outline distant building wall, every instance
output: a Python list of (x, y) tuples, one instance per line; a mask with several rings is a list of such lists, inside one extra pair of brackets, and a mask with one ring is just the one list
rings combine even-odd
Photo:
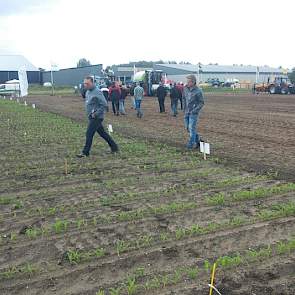
[[(246, 82), (255, 83), (256, 81), (256, 75), (254, 72), (253, 74), (249, 73), (200, 73), (200, 80), (201, 82), (205, 82), (209, 79), (213, 78), (217, 78), (221, 81), (224, 81), (233, 79), (237, 79), (241, 82)], [(177, 75), (169, 74), (167, 75), (168, 79), (169, 79), (175, 82), (181, 82), (185, 83), (186, 81), (186, 77), (189, 73), (185, 74)], [(261, 73), (259, 76), (258, 82), (261, 83), (265, 83), (267, 82), (269, 77), (273, 77), (275, 76), (271, 73)], [(280, 75), (283, 76), (285, 75)]]
[[(90, 75), (102, 76), (102, 66), (100, 63), (99, 65), (95, 65), (77, 68), (74, 68), (62, 69), (58, 71), (54, 71), (53, 74), (53, 80), (55, 85), (62, 86), (67, 86), (65, 85), (72, 86), (79, 85), (83, 80), (85, 76)], [(46, 71), (42, 73), (42, 83), (49, 82), (51, 82), (51, 73), (50, 71)]]
[[(4, 83), (9, 80), (18, 79), (18, 71), (0, 71), (0, 83)], [(27, 71), (27, 75), (28, 81), (29, 84), (33, 84), (40, 83), (40, 72), (38, 71)]]

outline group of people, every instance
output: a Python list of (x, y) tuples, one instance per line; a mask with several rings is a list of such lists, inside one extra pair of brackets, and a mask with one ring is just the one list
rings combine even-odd
[[(89, 156), (94, 134), (97, 132), (108, 144), (111, 148), (111, 152), (115, 153), (119, 150), (118, 146), (107, 132), (105, 131), (102, 123), (104, 119), (105, 112), (108, 111), (108, 100), (112, 101), (112, 108), (114, 115), (125, 115), (125, 100), (128, 93), (127, 89), (124, 85), (118, 86), (114, 81), (109, 89), (98, 89), (95, 84), (93, 78), (90, 76), (84, 79), (84, 88), (86, 89), (85, 98), (85, 107), (87, 116), (89, 121), (86, 133), (86, 140), (84, 148), (81, 153), (76, 156), (80, 158)], [(177, 116), (178, 100), (181, 104), (181, 108), (184, 112), (184, 125), (189, 134), (189, 139), (186, 147), (189, 149), (198, 148), (200, 144), (200, 138), (197, 132), (197, 125), (200, 112), (204, 104), (204, 99), (202, 90), (197, 85), (195, 75), (187, 75), (187, 85), (179, 84), (171, 85), (170, 95), (171, 101), (171, 108), (173, 116)], [(141, 105), (144, 95), (144, 89), (139, 82), (131, 93), (133, 107), (137, 110), (137, 117), (142, 118), (143, 114)], [(165, 99), (167, 95), (167, 90), (161, 82), (157, 90), (157, 95), (161, 114), (165, 112)]]
[[(171, 110), (172, 114), (176, 117), (178, 112), (177, 113), (178, 105), (178, 101), (180, 101), (181, 109), (182, 111), (183, 109), (183, 97), (184, 85), (181, 83), (177, 83), (179, 84), (174, 83), (174, 85), (170, 84), (170, 92), (171, 106)], [(165, 99), (168, 93), (167, 94), (167, 90), (161, 82), (156, 93), (158, 99), (159, 105), (160, 113), (165, 113)]]

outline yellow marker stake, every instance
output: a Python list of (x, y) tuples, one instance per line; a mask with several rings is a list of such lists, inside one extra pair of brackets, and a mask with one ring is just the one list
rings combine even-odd
[(216, 263), (214, 263), (213, 266), (211, 277), (211, 283), (209, 295), (212, 295), (214, 280), (215, 273), (216, 267)]

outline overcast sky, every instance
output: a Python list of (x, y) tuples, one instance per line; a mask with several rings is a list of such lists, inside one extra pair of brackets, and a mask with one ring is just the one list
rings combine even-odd
[(295, 64), (294, 18), (295, 6), (294, 0), (189, 0), (174, 1), (146, 0), (107, 0), (0, 0), (0, 54), (23, 54), (37, 67), (49, 68), (51, 60), (56, 62), (60, 68), (76, 66), (78, 59), (84, 57), (90, 60), (92, 64), (103, 62), (104, 66), (138, 60), (170, 60), (208, 63), (258, 65), (280, 66), (292, 68)]

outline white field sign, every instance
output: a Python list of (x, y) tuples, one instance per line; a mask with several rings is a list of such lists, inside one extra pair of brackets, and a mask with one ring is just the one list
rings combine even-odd
[(109, 124), (108, 127), (108, 132), (111, 133), (113, 132), (113, 128), (111, 124)]
[(203, 153), (204, 157), (204, 160), (206, 160), (206, 155), (210, 155), (210, 144), (208, 144), (210, 143), (200, 142), (200, 152)]

